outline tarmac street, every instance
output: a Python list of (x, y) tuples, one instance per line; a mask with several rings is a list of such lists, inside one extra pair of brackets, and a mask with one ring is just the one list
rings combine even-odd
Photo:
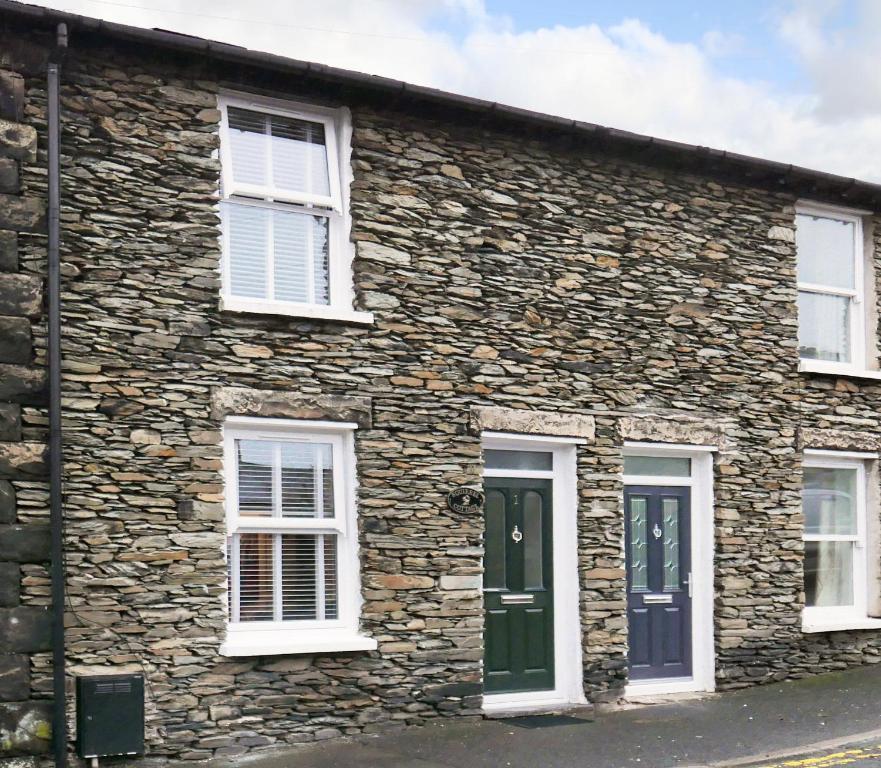
[(655, 704), (598, 711), (584, 710), (559, 715), (492, 719), (445, 720), (420, 728), (405, 728), (375, 736), (310, 744), (294, 749), (256, 754), (235, 760), (235, 765), (250, 768), (511, 768), (831, 768), (881, 768), (881, 665), (806, 678), (801, 680)]

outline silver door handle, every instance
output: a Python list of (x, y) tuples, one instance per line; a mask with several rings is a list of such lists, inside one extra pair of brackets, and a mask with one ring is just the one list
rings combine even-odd
[(690, 571), (688, 574), (686, 583), (688, 588), (688, 596), (690, 600), (693, 596), (692, 585), (692, 574)]
[(530, 604), (534, 602), (535, 596), (534, 594), (503, 594), (500, 598), (502, 604)]

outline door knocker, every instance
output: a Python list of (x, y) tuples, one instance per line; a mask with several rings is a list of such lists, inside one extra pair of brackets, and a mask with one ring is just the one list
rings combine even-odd
[(519, 530), (518, 526), (515, 525), (511, 535), (512, 539), (515, 543), (519, 543), (523, 538), (523, 534)]
[(663, 532), (662, 531), (656, 522), (652, 532), (655, 538), (657, 539), (661, 538)]

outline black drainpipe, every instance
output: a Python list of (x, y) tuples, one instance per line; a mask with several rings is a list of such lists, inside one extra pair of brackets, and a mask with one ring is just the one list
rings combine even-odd
[(67, 46), (67, 25), (61, 22), (57, 28), (57, 45), (50, 58), (47, 70), (48, 173), (48, 246), (47, 250), (48, 292), (48, 361), (49, 407), (49, 474), (50, 496), (52, 621), (53, 687), (54, 703), (52, 729), (55, 768), (65, 768), (67, 761), (67, 740), (65, 645), (64, 618), (65, 584), (62, 494), (61, 356), (60, 255), (60, 101), (59, 90), (60, 68)]

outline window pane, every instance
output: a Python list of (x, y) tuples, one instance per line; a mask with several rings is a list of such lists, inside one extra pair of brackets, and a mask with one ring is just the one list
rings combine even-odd
[(830, 218), (799, 214), (796, 218), (796, 240), (798, 264), (798, 281), (833, 287), (851, 289), (855, 287), (855, 227), (853, 222)]
[(648, 576), (647, 529), (647, 499), (643, 497), (630, 497), (630, 508), (629, 512), (630, 524), (630, 558), (631, 590), (644, 590), (648, 588)]
[(240, 515), (253, 516), (271, 516), (273, 510), (272, 489), (273, 444), (267, 441), (253, 440), (237, 440), (238, 482), (238, 510)]
[(805, 292), (799, 292), (798, 299), (799, 331), (799, 353), (801, 358), (841, 362), (850, 362), (850, 321), (851, 299), (847, 297)]
[[(329, 221), (327, 217), (226, 202), (222, 206), (224, 225), (228, 230), (231, 295), (246, 298), (262, 298), (301, 303), (329, 305)], [(273, 264), (272, 273), (274, 289), (270, 290), (268, 279), (270, 256)]]
[(329, 304), (328, 263), (328, 221), (327, 217), (273, 211), (274, 280), (275, 284), (274, 300), (325, 305)]
[(324, 124), (231, 107), (228, 111), (229, 141), (234, 182), (272, 187), (289, 192), (329, 196), (330, 190)]
[(228, 232), (230, 279), (230, 291), (233, 296), (249, 298), (268, 298), (267, 273), (267, 252), (269, 245), (269, 221), (270, 211), (262, 208), (225, 203), (221, 206), (224, 226)]
[(279, 442), (281, 467), (281, 506), (282, 516), (289, 517), (330, 518), (334, 516), (332, 446), (328, 444)]
[(680, 549), (679, 516), (679, 500), (675, 498), (662, 498), (663, 533), (664, 539), (663, 544), (664, 558), (663, 577), (664, 589), (678, 589), (680, 585)]
[(239, 621), (273, 621), (273, 535), (265, 533), (245, 533), (238, 536), (239, 554)]
[(484, 582), (486, 587), (498, 589), (506, 587), (506, 536), (505, 496), (499, 490), (491, 490), (486, 494), (485, 507), (485, 517), (486, 521), (485, 544), (486, 549), (484, 562), (485, 566)]
[(523, 537), (522, 541), (524, 546), (524, 589), (539, 589), (543, 587), (543, 561), (542, 528), (543, 500), (541, 495), (534, 491), (525, 491), (523, 499)]
[(809, 534), (830, 535), (857, 535), (856, 500), (857, 469), (804, 467), (804, 480), (803, 503), (805, 519), (805, 532)]
[(485, 450), (484, 455), (485, 467), (491, 469), (508, 469), (539, 470), (552, 471), (552, 456), (551, 452), (504, 450)]
[(854, 604), (853, 587), (853, 543), (845, 541), (805, 541), (805, 584), (806, 606), (811, 607), (849, 606)]
[(282, 621), (337, 619), (337, 589), (336, 558), (337, 536), (329, 534), (313, 535), (281, 535)]
[(639, 456), (624, 456), (624, 473), (630, 475), (685, 477), (689, 477), (691, 473), (691, 460), (686, 458)]
[(334, 498), (333, 453), (332, 445), (328, 443), (312, 443), (258, 439), (240, 439), (235, 441), (238, 461), (238, 514), (245, 516), (272, 516), (278, 508), (282, 517), (319, 518), (331, 518), (335, 516)]
[(324, 124), (276, 116), (271, 116), (273, 183), (276, 188), (326, 196), (330, 194)]
[(262, 185), (268, 184), (267, 164), (269, 145), (267, 133), (267, 116), (261, 113), (231, 107), (228, 111), (230, 153), (232, 160), (233, 179), (239, 183)]

